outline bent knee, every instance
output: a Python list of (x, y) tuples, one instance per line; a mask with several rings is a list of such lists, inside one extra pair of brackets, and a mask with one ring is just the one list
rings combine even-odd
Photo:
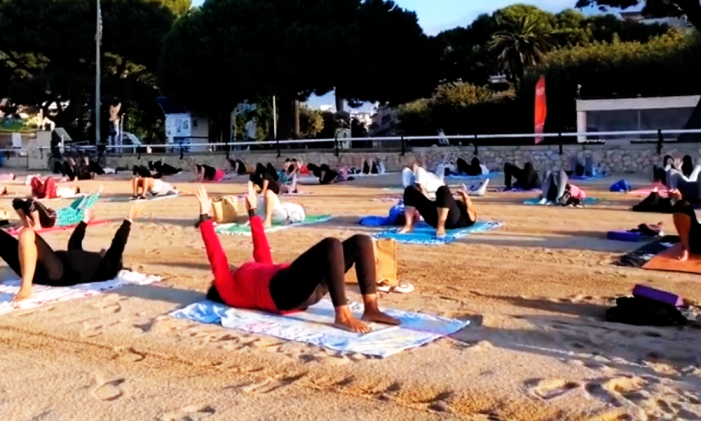
[(18, 238), (19, 243), (22, 244), (34, 243), (36, 239), (36, 234), (34, 230), (26, 227), (21, 230), (19, 235)]
[(342, 244), (340, 240), (336, 238), (332, 237), (327, 237), (320, 242), (326, 250), (327, 250), (331, 253), (335, 250), (342, 250)]
[(362, 247), (368, 246), (372, 246), (373, 242), (372, 238), (370, 236), (363, 234), (356, 234), (351, 237), (347, 240), (353, 242), (359, 246)]

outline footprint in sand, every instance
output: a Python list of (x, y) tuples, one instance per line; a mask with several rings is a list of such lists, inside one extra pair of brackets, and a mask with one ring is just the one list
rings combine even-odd
[(124, 395), (123, 387), (127, 379), (121, 378), (113, 380), (109, 381), (100, 384), (93, 390), (92, 395), (95, 399), (98, 399), (104, 401), (113, 401), (118, 399)]
[(558, 379), (535, 379), (526, 382), (528, 393), (538, 398), (545, 400), (550, 400), (556, 398), (581, 387), (579, 383)]
[(140, 352), (131, 347), (127, 348), (122, 347), (118, 347), (114, 349), (114, 350), (117, 355), (117, 358), (123, 361), (134, 363), (143, 361), (146, 357), (146, 354)]
[(209, 405), (202, 406), (194, 405), (190, 405), (168, 413), (163, 414), (156, 418), (157, 421), (198, 421), (214, 415), (216, 412), (215, 408)]

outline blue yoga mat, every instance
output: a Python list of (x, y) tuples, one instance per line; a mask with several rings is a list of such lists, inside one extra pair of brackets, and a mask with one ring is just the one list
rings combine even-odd
[(467, 181), (474, 180), (478, 180), (491, 179), (497, 177), (502, 174), (496, 172), (491, 172), (487, 174), (473, 176), (465, 175), (449, 175), (444, 177), (445, 180), (463, 180)]
[(485, 222), (476, 222), (473, 226), (466, 228), (447, 230), (446, 236), (441, 238), (435, 237), (436, 229), (424, 223), (416, 224), (412, 233), (401, 234), (396, 231), (399, 229), (391, 229), (372, 235), (377, 239), (392, 239), (400, 243), (411, 244), (424, 244), (433, 245), (448, 244), (457, 240), (470, 234), (484, 232), (500, 227), (503, 223), (496, 221), (487, 221)]
[[(348, 332), (334, 327), (334, 309), (330, 300), (325, 299), (302, 312), (285, 315), (280, 315), (251, 310), (236, 309), (209, 301), (198, 302), (170, 313), (171, 317), (189, 320), (206, 324), (218, 324), (226, 328), (239, 330), (250, 333), (267, 335), (287, 340), (307, 343), (347, 353), (357, 353), (384, 358), (402, 351), (420, 346), (444, 336), (452, 334), (468, 326), (470, 322), (413, 312), (382, 308), (386, 313), (400, 320), (401, 326), (392, 326), (380, 324), (371, 324), (373, 331), (366, 334)], [(351, 310), (358, 318), (362, 315), (363, 307), (358, 303), (350, 303)]]
[[(525, 206), (526, 205), (536, 205), (547, 206), (550, 204), (544, 204), (544, 205), (540, 203), (541, 199), (537, 198), (531, 198), (524, 201)], [(586, 197), (584, 201), (585, 206), (586, 205), (590, 205), (595, 204), (599, 202), (599, 199), (590, 197)]]

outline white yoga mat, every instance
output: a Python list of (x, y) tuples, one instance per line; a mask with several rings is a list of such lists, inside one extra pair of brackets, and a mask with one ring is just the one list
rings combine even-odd
[(157, 282), (160, 282), (161, 278), (157, 276), (141, 274), (141, 273), (124, 270), (123, 269), (115, 279), (102, 282), (77, 285), (69, 287), (53, 287), (38, 285), (33, 285), (33, 292), (31, 298), (15, 303), (10, 302), (19, 289), (20, 279), (7, 280), (0, 283), (0, 315), (4, 314), (17, 310), (31, 309), (43, 306), (48, 304), (80, 298), (95, 296), (127, 285), (146, 285)]

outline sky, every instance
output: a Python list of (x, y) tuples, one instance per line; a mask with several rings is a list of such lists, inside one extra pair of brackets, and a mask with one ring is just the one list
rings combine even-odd
[[(573, 8), (578, 0), (527, 0), (523, 1), (513, 0), (393, 0), (397, 5), (405, 9), (416, 12), (421, 26), (427, 35), (435, 35), (442, 31), (459, 26), (467, 26), (479, 15), (485, 13), (489, 14), (501, 8), (517, 3), (533, 5), (550, 12), (558, 12), (564, 9)], [(315, 108), (324, 104), (333, 104), (333, 93), (320, 97), (313, 97), (308, 101), (309, 105)], [(192, 0), (194, 6), (202, 4), (203, 0)], [(595, 9), (584, 12), (597, 12)]]

